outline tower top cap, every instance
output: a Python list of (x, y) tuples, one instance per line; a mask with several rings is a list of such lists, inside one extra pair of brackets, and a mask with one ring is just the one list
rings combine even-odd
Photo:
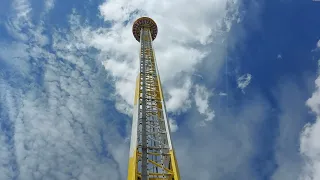
[(146, 27), (150, 28), (150, 31), (152, 39), (153, 41), (156, 38), (158, 30), (157, 27), (157, 25), (151, 18), (147, 17), (142, 17), (138, 19), (134, 22), (132, 29), (133, 34), (135, 38), (139, 43), (140, 41), (140, 32), (142, 28), (142, 27)]

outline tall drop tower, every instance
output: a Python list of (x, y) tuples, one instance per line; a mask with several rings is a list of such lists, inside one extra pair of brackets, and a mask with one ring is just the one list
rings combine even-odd
[(178, 166), (171, 140), (169, 123), (168, 122), (161, 84), (154, 51), (152, 45), (152, 41), (157, 37), (157, 25), (151, 18), (145, 17), (141, 17), (134, 22), (132, 30), (135, 38), (141, 44), (140, 55), (140, 70), (136, 82), (132, 128), (129, 160), (128, 169), (128, 180), (180, 180), (180, 178)]

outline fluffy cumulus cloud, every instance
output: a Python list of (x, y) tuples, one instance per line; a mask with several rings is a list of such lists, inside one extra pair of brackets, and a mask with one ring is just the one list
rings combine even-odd
[[(315, 90), (310, 98), (306, 101), (306, 105), (310, 108), (313, 115), (315, 115), (315, 122), (306, 124), (301, 134), (300, 141), (300, 152), (304, 160), (304, 164), (301, 175), (299, 180), (315, 180), (320, 178), (320, 144), (318, 139), (320, 135), (320, 81), (319, 66), (318, 68), (318, 76), (315, 81)], [(313, 51), (320, 51), (320, 40), (316, 43), (316, 47)]]
[(167, 110), (172, 112), (176, 112), (180, 110), (183, 111), (184, 111), (191, 106), (191, 101), (189, 97), (189, 94), (191, 90), (192, 85), (190, 79), (189, 79), (187, 80), (186, 80), (182, 86), (183, 87), (177, 87), (179, 86), (170, 89), (170, 90), (167, 91), (167, 95), (170, 97), (166, 104)]
[(209, 99), (212, 94), (203, 86), (200, 86), (198, 85), (194, 88), (196, 89), (195, 96), (194, 95), (196, 105), (199, 113), (205, 115), (205, 121), (209, 121), (213, 120), (214, 116), (215, 116), (214, 111), (210, 109), (209, 103)]
[(320, 148), (319, 138), (320, 134), (320, 77), (319, 77), (315, 80), (316, 88), (316, 89), (312, 96), (307, 100), (306, 104), (311, 108), (312, 112), (316, 115), (316, 119), (315, 123), (311, 124), (309, 123), (305, 126), (304, 130), (301, 135), (301, 140), (300, 149), (303, 156), (305, 160), (305, 165), (303, 170), (304, 170), (301, 176), (301, 180), (315, 180), (320, 178), (320, 154), (319, 156)]

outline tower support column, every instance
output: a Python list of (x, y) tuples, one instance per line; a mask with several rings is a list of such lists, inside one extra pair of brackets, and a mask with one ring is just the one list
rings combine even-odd
[(152, 41), (156, 38), (157, 32), (157, 25), (153, 20), (147, 17), (142, 17), (135, 21), (133, 28), (133, 33), (135, 38), (141, 44), (140, 57), (140, 70), (137, 78), (132, 125), (132, 130), (130, 148), (130, 153), (128, 169), (128, 180), (180, 180), (179, 170), (171, 140), (169, 123), (168, 123), (163, 95), (161, 85), (160, 78), (152, 45)]

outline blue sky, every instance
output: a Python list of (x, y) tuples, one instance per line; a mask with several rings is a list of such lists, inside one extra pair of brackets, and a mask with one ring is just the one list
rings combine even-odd
[(319, 180), (319, 142), (320, 128), (318, 120), (320, 116), (320, 81), (318, 68), (320, 45), (320, 3), (306, 0), (205, 0), (198, 2), (187, 0), (170, 1), (142, 0), (92, 0), (88, 1), (32, 0), (3, 0), (0, 4), (0, 170), (0, 180), (59, 179), (125, 179), (128, 159), (133, 93), (138, 66), (139, 43), (134, 40), (131, 30), (132, 22), (140, 16), (150, 16), (158, 23), (159, 33), (154, 43), (171, 126), (174, 146), (176, 150), (182, 179), (225, 180), (241, 179), (270, 180)]

